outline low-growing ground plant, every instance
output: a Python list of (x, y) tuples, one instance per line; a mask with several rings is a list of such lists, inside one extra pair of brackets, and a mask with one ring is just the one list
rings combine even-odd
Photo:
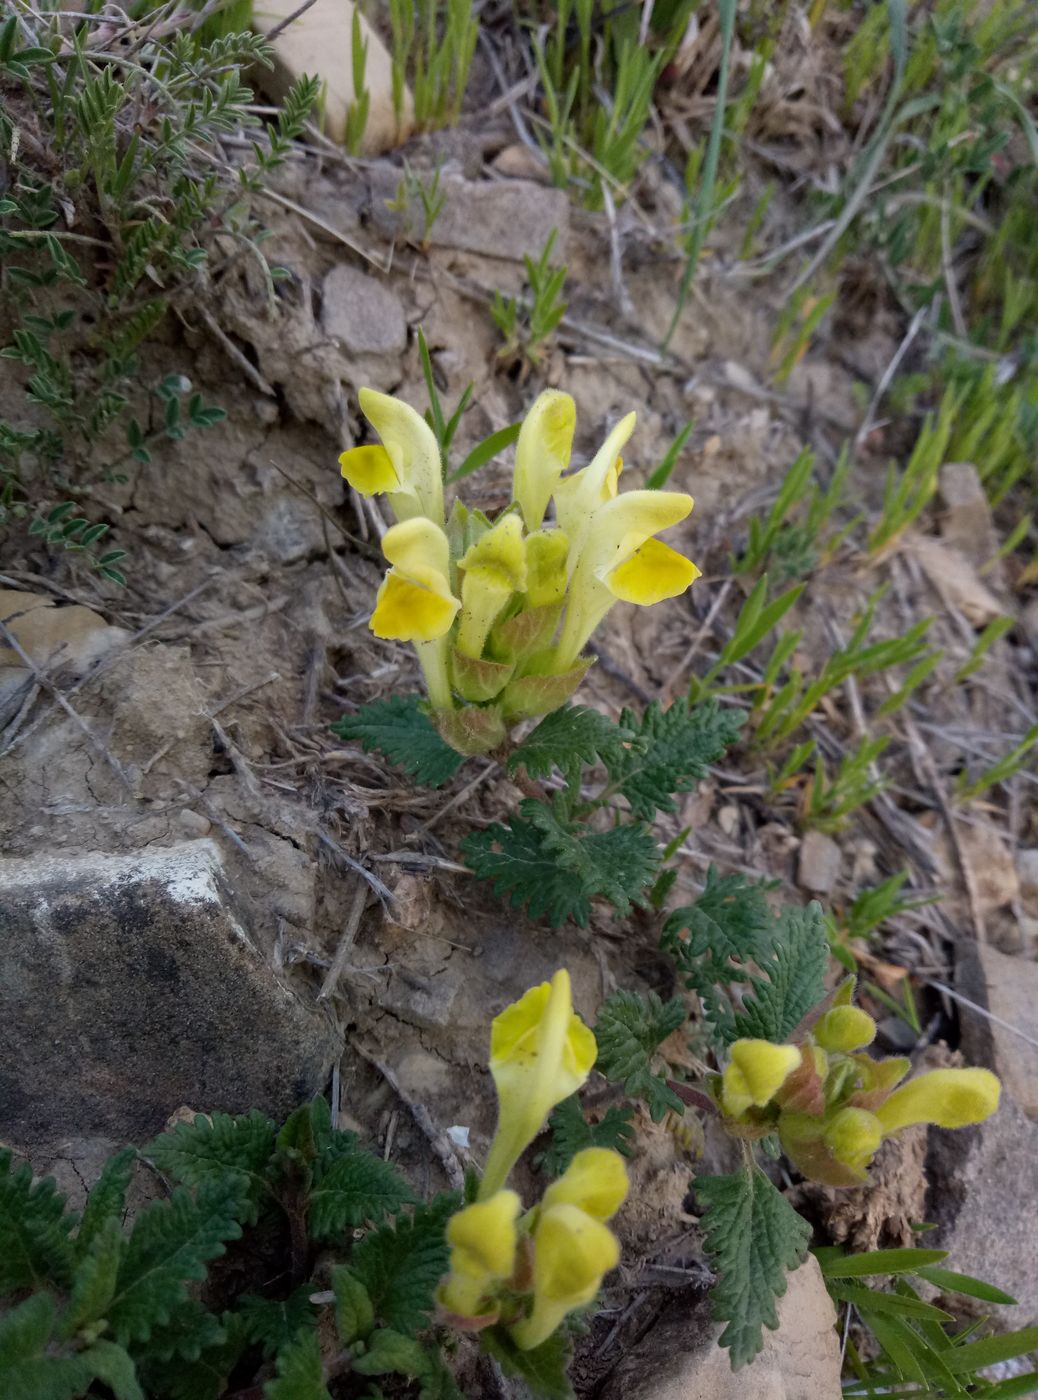
[(498, 355), (506, 362), (525, 361), (530, 368), (538, 365), (553, 334), (565, 314), (567, 304), (562, 295), (567, 273), (565, 265), (552, 266), (551, 259), (558, 231), (553, 229), (537, 259), (524, 255), (528, 293), (522, 297), (508, 297), (496, 292), (490, 309), (492, 318), (504, 341)]

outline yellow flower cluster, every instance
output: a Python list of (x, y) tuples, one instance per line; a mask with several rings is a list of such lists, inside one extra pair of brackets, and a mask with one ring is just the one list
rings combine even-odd
[(498, 1125), (476, 1201), (460, 1210), (449, 1220), (450, 1271), (439, 1288), (440, 1307), (454, 1325), (474, 1330), (502, 1322), (519, 1349), (530, 1350), (548, 1339), (569, 1312), (590, 1302), (599, 1290), (603, 1276), (619, 1262), (619, 1243), (606, 1224), (625, 1199), (629, 1185), (623, 1160), (615, 1151), (593, 1147), (578, 1153), (562, 1177), (548, 1187), (539, 1203), (523, 1216), (519, 1195), (505, 1185), (514, 1164), (542, 1127), (552, 1108), (583, 1086), (598, 1054), (593, 1034), (573, 1011), (568, 973), (561, 969), (552, 980), (532, 989), (495, 1019), (492, 1027), (490, 1065), (499, 1099)]
[[(359, 404), (382, 444), (349, 449), (339, 457), (343, 477), (363, 494), (385, 494), (396, 520), (382, 541), (388, 568), (369, 625), (376, 636), (414, 643), (435, 717), (445, 739), (464, 752), (484, 752), (503, 740), (508, 722), (553, 711), (573, 693), (591, 662), (581, 654), (593, 632), (616, 600), (648, 605), (681, 594), (700, 573), (696, 566), (654, 536), (687, 517), (693, 500), (682, 492), (639, 490), (618, 494), (622, 450), (634, 429), (634, 412), (619, 421), (589, 465), (567, 476), (576, 419), (574, 400), (562, 392), (544, 391), (523, 421), (516, 447), (512, 504), (494, 521), (456, 501), (448, 520), (445, 516), (440, 454), (432, 429), (412, 407), (386, 395), (363, 388)], [(556, 522), (544, 524), (552, 500)]]
[(996, 1112), (1001, 1087), (996, 1076), (983, 1068), (935, 1069), (902, 1084), (911, 1062), (902, 1058), (875, 1060), (864, 1051), (876, 1035), (876, 1024), (868, 1014), (852, 1004), (854, 978), (847, 979), (836, 992), (833, 1005), (818, 1020), (803, 1045), (776, 1045), (763, 1040), (743, 1039), (732, 1044), (728, 1065), (710, 1086), (730, 1129), (739, 1136), (753, 1138), (776, 1132), (787, 1155), (805, 1176), (835, 1187), (860, 1183), (883, 1140), (905, 1127), (923, 1122), (950, 1129), (978, 1123)]

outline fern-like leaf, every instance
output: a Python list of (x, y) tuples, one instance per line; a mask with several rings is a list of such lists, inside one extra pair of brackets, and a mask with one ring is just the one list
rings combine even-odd
[(750, 977), (751, 994), (733, 1018), (736, 1036), (765, 1039), (778, 1042), (786, 1040), (806, 1014), (821, 1000), (824, 994), (824, 977), (828, 961), (828, 946), (822, 909), (816, 901), (803, 908), (788, 907), (781, 914), (771, 955), (759, 961), (766, 978)]
[[(237, 1314), (227, 1313), (218, 1321), (218, 1332), (213, 1332), (208, 1323), (204, 1325), (210, 1339), (194, 1358), (189, 1359), (181, 1353), (173, 1365), (167, 1360), (150, 1360), (150, 1341), (145, 1349), (149, 1351), (149, 1358), (142, 1368), (148, 1395), (156, 1400), (220, 1400), (226, 1393), (230, 1376), (238, 1362), (246, 1345), (244, 1330)], [(179, 1308), (171, 1319), (170, 1326), (174, 1325)], [(158, 1339), (161, 1329), (157, 1328), (152, 1337)], [(142, 1349), (137, 1345), (134, 1353), (139, 1354)]]
[(658, 812), (675, 812), (674, 794), (690, 791), (705, 775), (710, 765), (716, 763), (737, 739), (744, 718), (735, 710), (722, 708), (715, 699), (706, 700), (691, 708), (683, 698), (664, 709), (657, 700), (648, 706), (640, 718), (631, 710), (622, 711), (619, 725), (633, 732), (638, 742), (608, 762), (610, 776), (627, 798), (635, 816), (650, 822)]
[(11, 1152), (4, 1150), (0, 1152), (0, 1295), (49, 1285), (67, 1286), (72, 1277), (73, 1249), (69, 1238), (77, 1217), (65, 1211), (65, 1199), (57, 1192), (55, 1182), (50, 1177), (34, 1182), (30, 1167), (24, 1163), (13, 1166)]
[(778, 1324), (775, 1300), (786, 1292), (786, 1273), (799, 1265), (806, 1253), (811, 1229), (758, 1167), (752, 1165), (733, 1175), (700, 1177), (695, 1182), (695, 1192), (706, 1208), (701, 1221), (705, 1248), (717, 1278), (711, 1293), (714, 1315), (727, 1324), (719, 1342), (730, 1349), (733, 1369), (751, 1362), (763, 1345), (762, 1326), (775, 1329)]
[(204, 1185), (195, 1195), (179, 1187), (168, 1200), (151, 1203), (138, 1216), (124, 1251), (108, 1316), (112, 1334), (121, 1345), (134, 1340), (147, 1341), (153, 1326), (167, 1322), (174, 1308), (185, 1298), (188, 1284), (205, 1279), (207, 1263), (225, 1252), (225, 1242), (241, 1237), (240, 1220), (246, 1209), (239, 1181), (229, 1181)]
[(266, 1383), (263, 1393), (267, 1400), (332, 1400), (324, 1383), (322, 1360), (317, 1333), (312, 1329), (304, 1330), (286, 1347), (281, 1351), (277, 1359), (277, 1378)]
[(179, 1366), (183, 1361), (196, 1362), (204, 1353), (224, 1346), (228, 1339), (227, 1330), (216, 1315), (208, 1310), (197, 1298), (188, 1297), (176, 1305), (165, 1322), (153, 1324), (148, 1341), (134, 1345), (134, 1354), (148, 1362), (168, 1363), (176, 1356)]
[(250, 1218), (254, 1220), (260, 1198), (269, 1192), (267, 1173), (275, 1147), (276, 1125), (254, 1109), (249, 1114), (235, 1117), (215, 1112), (210, 1119), (198, 1114), (192, 1123), (181, 1123), (151, 1143), (145, 1151), (157, 1167), (180, 1184), (194, 1188), (232, 1178), (241, 1180), (244, 1193), (251, 1207)]
[(506, 1375), (519, 1377), (525, 1382), (533, 1396), (546, 1400), (571, 1400), (574, 1394), (568, 1375), (570, 1356), (570, 1341), (565, 1329), (560, 1329), (539, 1347), (526, 1351), (519, 1350), (503, 1328), (494, 1327), (486, 1330), (481, 1337), (483, 1348), (498, 1361)]
[(463, 761), (463, 756), (446, 744), (422, 709), (417, 695), (393, 695), (363, 706), (356, 715), (344, 717), (332, 726), (332, 732), (343, 740), (359, 742), (367, 752), (378, 751), (422, 786), (439, 787), (453, 776)]
[(75, 1239), (75, 1252), (81, 1259), (89, 1249), (96, 1234), (107, 1227), (112, 1219), (121, 1222), (125, 1211), (125, 1200), (137, 1154), (135, 1149), (127, 1147), (114, 1154), (106, 1163), (99, 1178), (90, 1191)]
[(305, 1286), (296, 1290), (285, 1300), (266, 1299), (256, 1296), (246, 1296), (239, 1302), (238, 1313), (247, 1340), (261, 1348), (265, 1358), (270, 1358), (278, 1354), (294, 1340), (304, 1328), (313, 1327), (316, 1321), (316, 1314), (310, 1301), (313, 1286)]
[(590, 915), (590, 901), (570, 874), (560, 868), (552, 853), (546, 848), (537, 826), (513, 814), (505, 827), (497, 823), (463, 838), (461, 848), (468, 865), (477, 876), (491, 883), (496, 895), (508, 899), (513, 908), (525, 907), (531, 920), (546, 916), (552, 928), (559, 928), (568, 918), (582, 928), (587, 926)]
[(73, 1335), (89, 1324), (105, 1317), (114, 1294), (123, 1245), (122, 1229), (119, 1220), (111, 1217), (93, 1236), (88, 1251), (78, 1260), (70, 1299), (64, 1323), (66, 1335)]
[(628, 1157), (632, 1153), (633, 1127), (631, 1123), (632, 1109), (628, 1107), (609, 1106), (599, 1123), (590, 1123), (584, 1116), (578, 1095), (572, 1095), (560, 1103), (552, 1112), (548, 1124), (551, 1135), (551, 1143), (537, 1164), (540, 1170), (551, 1179), (562, 1175), (578, 1152), (590, 1147), (599, 1147), (613, 1149)]
[(610, 996), (602, 1006), (594, 1031), (598, 1049), (597, 1069), (609, 1080), (622, 1085), (629, 1096), (645, 1099), (654, 1122), (660, 1121), (668, 1109), (683, 1115), (684, 1103), (652, 1069), (652, 1060), (660, 1044), (687, 1019), (687, 1011), (679, 997), (665, 1003), (652, 991), (646, 999), (628, 991), (618, 991)]
[(341, 1154), (321, 1157), (315, 1165), (314, 1183), (309, 1194), (308, 1230), (313, 1240), (324, 1241), (339, 1238), (346, 1231), (395, 1213), (413, 1198), (404, 1180), (391, 1165), (350, 1143)]
[(0, 1395), (25, 1400), (75, 1400), (87, 1390), (96, 1375), (86, 1357), (57, 1354), (50, 1348), (57, 1318), (53, 1299), (47, 1293), (36, 1293), (0, 1318)]
[(561, 708), (546, 716), (512, 752), (507, 759), (508, 772), (514, 772), (522, 766), (531, 778), (547, 777), (554, 768), (566, 773), (583, 764), (592, 764), (601, 758), (609, 766), (623, 762), (625, 745), (635, 737), (633, 730), (617, 724), (601, 713), (587, 707), (574, 705)]
[(434, 1305), (434, 1290), (448, 1268), (448, 1249), (445, 1237), (446, 1222), (461, 1203), (457, 1195), (440, 1195), (427, 1205), (417, 1207), (411, 1216), (398, 1219), (393, 1227), (384, 1225), (358, 1243), (351, 1256), (351, 1271), (365, 1287), (376, 1316), (388, 1327), (401, 1334), (413, 1336), (427, 1325)]

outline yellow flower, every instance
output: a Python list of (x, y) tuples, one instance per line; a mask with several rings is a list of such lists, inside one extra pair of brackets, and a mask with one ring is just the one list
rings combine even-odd
[(894, 1091), (874, 1110), (885, 1136), (907, 1126), (919, 1123), (929, 1123), (944, 1128), (956, 1128), (979, 1123), (993, 1114), (999, 1108), (1000, 1082), (994, 1074), (983, 1068), (941, 1069), (922, 1074)]
[(498, 1126), (491, 1146), (478, 1198), (485, 1201), (502, 1187), (513, 1165), (540, 1130), (548, 1114), (560, 1102), (577, 1091), (586, 1081), (598, 1054), (594, 1036), (573, 1010), (569, 973), (560, 969), (549, 982), (533, 988), (493, 1020), (489, 1066), (497, 1089), (499, 1104)]
[(527, 566), (521, 519), (516, 513), (509, 513), (500, 519), (468, 548), (460, 560), (462, 607), (456, 644), (461, 654), (473, 658), (481, 657), (492, 624), (515, 592), (526, 590)]
[(563, 1175), (548, 1187), (543, 1196), (542, 1207), (547, 1209), (560, 1204), (574, 1205), (597, 1220), (606, 1221), (612, 1217), (626, 1198), (629, 1187), (626, 1167), (620, 1154), (613, 1150), (593, 1147), (578, 1152)]
[(824, 1141), (838, 1161), (863, 1176), (883, 1137), (883, 1128), (875, 1114), (861, 1108), (845, 1107), (836, 1113), (824, 1131)]
[(461, 603), (451, 592), (449, 580), (449, 545), (444, 531), (430, 520), (417, 516), (390, 528), (382, 541), (383, 554), (391, 566), (379, 590), (369, 626), (377, 637), (414, 642), (425, 677), (430, 698), (435, 707), (449, 709), (452, 703), (447, 670), (447, 636)]
[(815, 1041), (826, 1050), (834, 1052), (851, 1052), (871, 1044), (876, 1034), (876, 1024), (872, 1017), (859, 1008), (849, 1004), (834, 1006), (820, 1018), (813, 1031)]
[(437, 524), (443, 524), (444, 515), (441, 459), (435, 436), (425, 420), (410, 406), (392, 397), (363, 387), (359, 394), (360, 407), (382, 440), (382, 446), (372, 445), (351, 449), (341, 454), (339, 460), (342, 474), (355, 489), (366, 495), (386, 493), (398, 522), (423, 515)]
[(724, 1112), (731, 1117), (739, 1117), (751, 1107), (762, 1107), (769, 1103), (790, 1075), (801, 1065), (801, 1050), (794, 1045), (775, 1045), (764, 1040), (742, 1039), (731, 1045), (729, 1064), (722, 1074), (721, 1103)]
[(651, 537), (686, 518), (693, 506), (692, 498), (682, 493), (661, 491), (632, 491), (601, 503), (583, 528), (576, 563), (573, 558), (578, 547), (572, 535), (570, 557), (572, 570), (566, 614), (556, 654), (556, 670), (564, 671), (573, 665), (596, 627), (617, 600), (647, 605), (681, 594), (701, 573), (697, 566), (669, 546)]
[(590, 1302), (599, 1290), (603, 1276), (619, 1262), (619, 1245), (614, 1235), (605, 1225), (574, 1205), (562, 1203), (542, 1211), (534, 1232), (533, 1305), (531, 1315), (511, 1327), (512, 1337), (521, 1351), (535, 1348), (552, 1335), (567, 1313)]
[(562, 601), (566, 590), (569, 543), (564, 532), (560, 529), (537, 531), (527, 536), (525, 543), (527, 568), (526, 603), (527, 608), (545, 607)]
[(447, 1311), (463, 1317), (478, 1316), (487, 1297), (495, 1285), (510, 1279), (515, 1269), (517, 1238), (516, 1222), (521, 1206), (520, 1198), (515, 1192), (507, 1189), (498, 1192), (488, 1200), (467, 1206), (450, 1218), (446, 1229), (447, 1240), (451, 1247), (450, 1272), (438, 1294), (439, 1301)]
[(620, 453), (633, 432), (637, 415), (632, 412), (619, 421), (608, 434), (603, 445), (587, 467), (559, 481), (553, 492), (557, 522), (570, 541), (571, 573), (581, 551), (593, 517), (599, 507), (616, 497), (621, 463)]
[(575, 425), (576, 412), (574, 401), (568, 394), (548, 389), (539, 395), (524, 419), (517, 442), (513, 488), (514, 499), (519, 503), (527, 530), (532, 532), (540, 528), (550, 498), (562, 473), (569, 464)]

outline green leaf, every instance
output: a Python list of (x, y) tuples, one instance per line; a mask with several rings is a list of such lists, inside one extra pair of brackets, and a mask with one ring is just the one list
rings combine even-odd
[(586, 927), (590, 916), (590, 902), (577, 881), (561, 868), (536, 827), (521, 817), (512, 814), (506, 827), (495, 822), (482, 831), (471, 833), (461, 841), (461, 852), (475, 875), (491, 883), (496, 895), (507, 898), (514, 909), (525, 906), (531, 920), (547, 916), (550, 926), (557, 929), (569, 918), (580, 927)]
[(626, 1156), (632, 1155), (633, 1128), (631, 1123), (632, 1109), (628, 1107), (609, 1106), (599, 1123), (589, 1123), (584, 1116), (578, 1095), (574, 1094), (560, 1103), (552, 1112), (548, 1124), (552, 1137), (551, 1143), (537, 1164), (540, 1170), (551, 1179), (562, 1175), (577, 1153), (589, 1147), (601, 1147), (615, 1150)]
[(166, 1322), (153, 1325), (148, 1341), (135, 1344), (134, 1355), (148, 1362), (168, 1362), (175, 1356), (178, 1360), (178, 1367), (182, 1361), (196, 1362), (207, 1351), (224, 1347), (228, 1340), (227, 1331), (217, 1316), (206, 1308), (198, 1298), (188, 1297), (175, 1306)]
[(390, 1164), (351, 1144), (345, 1152), (331, 1160), (319, 1159), (315, 1166), (314, 1183), (309, 1196), (308, 1230), (313, 1240), (324, 1241), (339, 1238), (345, 1231), (394, 1213), (413, 1198), (404, 1180)]
[(128, 1147), (116, 1153), (106, 1162), (101, 1174), (89, 1194), (75, 1239), (74, 1246), (77, 1255), (82, 1258), (89, 1248), (96, 1234), (112, 1220), (122, 1222), (126, 1196), (137, 1155), (136, 1149)]
[(34, 1182), (29, 1165), (22, 1163), (12, 1169), (12, 1153), (0, 1149), (0, 1295), (14, 1294), (26, 1289), (42, 1287), (50, 1283), (64, 1288), (71, 1281), (73, 1252), (69, 1237), (77, 1218), (65, 1210), (65, 1198), (57, 1193), (55, 1182), (50, 1177)]
[(367, 752), (380, 751), (391, 762), (401, 767), (408, 776), (423, 786), (438, 787), (452, 777), (465, 759), (446, 744), (421, 708), (420, 698), (415, 695), (393, 695), (363, 706), (355, 716), (345, 716), (330, 728), (342, 740), (359, 742)]
[(503, 451), (518, 439), (522, 423), (514, 423), (491, 434), (475, 446), (456, 470), (446, 477), (446, 484), (452, 484), (474, 473), (499, 453)]
[(96, 1372), (83, 1356), (58, 1355), (48, 1350), (55, 1326), (55, 1305), (50, 1295), (38, 1293), (0, 1317), (0, 1394), (14, 1400), (77, 1400), (90, 1386)]
[(111, 1391), (116, 1400), (147, 1400), (137, 1378), (134, 1362), (125, 1349), (105, 1339), (97, 1341), (81, 1355), (81, 1360), (89, 1365), (95, 1378), (105, 1384)]
[(137, 1217), (120, 1265), (114, 1297), (108, 1314), (112, 1335), (122, 1344), (135, 1340), (148, 1340), (152, 1327), (168, 1320), (175, 1306), (185, 1298), (188, 1284), (205, 1279), (207, 1263), (225, 1252), (225, 1242), (241, 1237), (240, 1219), (246, 1208), (239, 1180), (204, 1185), (194, 1196), (184, 1188), (178, 1188), (168, 1200), (151, 1203)]
[[(206, 1324), (205, 1333), (209, 1339), (193, 1358), (173, 1351), (170, 1355), (177, 1355), (176, 1365), (169, 1365), (169, 1355), (154, 1364), (151, 1359), (151, 1341), (146, 1345), (147, 1363), (142, 1365), (148, 1393), (164, 1400), (222, 1400), (227, 1391), (229, 1379), (246, 1345), (243, 1329), (236, 1314), (227, 1313), (222, 1320), (214, 1319), (216, 1331)], [(156, 1329), (152, 1336), (155, 1340), (163, 1329)], [(179, 1308), (174, 1315), (174, 1321), (180, 1314)], [(135, 1347), (135, 1353), (140, 1353), (141, 1347)]]
[(63, 1322), (63, 1331), (71, 1336), (89, 1324), (104, 1319), (114, 1294), (123, 1245), (121, 1222), (115, 1217), (108, 1219), (92, 1236), (89, 1248), (81, 1255), (77, 1266), (67, 1312)]
[(398, 1218), (394, 1226), (384, 1225), (358, 1242), (351, 1255), (351, 1270), (367, 1291), (376, 1316), (394, 1331), (412, 1336), (428, 1325), (434, 1302), (435, 1289), (448, 1268), (449, 1255), (445, 1234), (447, 1220), (460, 1207), (460, 1200), (454, 1193), (437, 1196), (427, 1205), (418, 1206), (411, 1215)]
[(738, 711), (720, 706), (716, 699), (706, 700), (691, 708), (686, 699), (679, 699), (664, 710), (657, 700), (649, 705), (640, 719), (630, 709), (621, 712), (620, 725), (632, 731), (643, 743), (621, 751), (621, 755), (607, 762), (611, 778), (627, 798), (635, 816), (651, 822), (657, 812), (671, 813), (677, 810), (673, 795), (691, 790), (705, 775), (710, 765), (717, 762), (738, 737), (744, 718)]
[(366, 1338), (374, 1326), (374, 1310), (367, 1287), (351, 1270), (344, 1267), (338, 1267), (332, 1270), (331, 1280), (336, 1302), (335, 1317), (340, 1341), (346, 1346), (351, 1346), (356, 1340)]
[(851, 1304), (863, 1311), (877, 1311), (905, 1317), (917, 1317), (940, 1323), (953, 1320), (950, 1314), (917, 1298), (895, 1293), (871, 1289), (863, 1285), (848, 1283), (835, 1284), (830, 1291), (834, 1299)]
[(990, 1303), (1006, 1305), (1015, 1305), (1018, 1300), (993, 1285), (964, 1274), (931, 1265), (924, 1265), (911, 1271), (945, 1293), (955, 1293), (976, 1298)]
[(275, 1147), (276, 1129), (274, 1123), (254, 1109), (249, 1114), (235, 1117), (215, 1112), (210, 1119), (200, 1114), (190, 1123), (182, 1123), (153, 1141), (144, 1151), (158, 1168), (180, 1184), (194, 1188), (231, 1179), (241, 1180), (243, 1193), (251, 1208), (249, 1219), (256, 1220), (260, 1198), (269, 1193), (267, 1174)]
[(310, 1300), (313, 1287), (305, 1285), (297, 1289), (284, 1300), (268, 1299), (252, 1295), (245, 1296), (240, 1301), (237, 1312), (246, 1340), (260, 1347), (265, 1358), (271, 1358), (292, 1342), (304, 1328), (316, 1326), (317, 1315)]
[(395, 1373), (414, 1378), (422, 1376), (429, 1367), (429, 1360), (423, 1347), (412, 1338), (390, 1329), (380, 1329), (373, 1334), (365, 1353), (355, 1358), (352, 1364), (353, 1370), (362, 1375), (377, 1375)]
[(682, 1101), (652, 1069), (652, 1060), (661, 1043), (687, 1020), (687, 1010), (679, 997), (664, 1004), (653, 991), (645, 999), (632, 992), (619, 991), (610, 996), (602, 1006), (594, 1031), (598, 1049), (596, 1067), (608, 1080), (622, 1085), (627, 1095), (647, 1100), (653, 1121), (660, 1121), (669, 1108), (682, 1116), (685, 1107)]
[(786, 1272), (797, 1267), (806, 1253), (810, 1235), (810, 1228), (757, 1166), (751, 1165), (732, 1175), (696, 1178), (693, 1189), (706, 1208), (701, 1221), (705, 1249), (718, 1280), (711, 1291), (714, 1315), (727, 1324), (719, 1342), (730, 1349), (733, 1369), (752, 1361), (763, 1345), (762, 1327), (777, 1328), (778, 1322), (775, 1300), (786, 1292)]
[(608, 900), (622, 917), (629, 913), (633, 904), (644, 905), (644, 891), (651, 881), (659, 865), (659, 848), (651, 831), (640, 823), (619, 824), (604, 832), (588, 832), (586, 824), (565, 822), (550, 808), (530, 798), (521, 805), (522, 817), (537, 830), (543, 847), (560, 870), (577, 880), (584, 898), (597, 896)]
[(324, 1383), (322, 1359), (317, 1333), (311, 1328), (300, 1334), (291, 1344), (282, 1350), (277, 1359), (277, 1378), (266, 1383), (263, 1393), (267, 1400), (332, 1400)]
[(1031, 1327), (1004, 1334), (985, 1338), (958, 1346), (941, 1353), (941, 1359), (952, 1373), (960, 1375), (1005, 1362), (1038, 1350), (1038, 1327)]
[(751, 993), (734, 1017), (734, 1029), (737, 1036), (783, 1042), (824, 995), (824, 977), (828, 960), (828, 946), (822, 909), (816, 901), (804, 908), (786, 907), (780, 916), (773, 950), (760, 963), (761, 970), (767, 974), (767, 980), (756, 976), (750, 978)]
[(824, 1276), (828, 1279), (892, 1275), (906, 1273), (917, 1273), (923, 1268), (936, 1264), (947, 1257), (947, 1252), (935, 1249), (895, 1248), (845, 1255), (836, 1250), (831, 1258), (828, 1251), (816, 1251)]
[(507, 767), (510, 774), (523, 767), (531, 778), (547, 777), (555, 768), (564, 773), (581, 764), (592, 764), (600, 758), (608, 764), (622, 764), (624, 760), (624, 745), (635, 737), (635, 731), (616, 724), (606, 716), (588, 707), (573, 705), (561, 708), (543, 718), (531, 732), (508, 756)]
[(503, 1328), (493, 1327), (481, 1332), (480, 1337), (482, 1348), (498, 1361), (506, 1375), (521, 1377), (534, 1396), (549, 1400), (572, 1400), (574, 1393), (569, 1379), (570, 1343), (565, 1329), (560, 1329), (539, 1347), (526, 1351), (520, 1351)]

